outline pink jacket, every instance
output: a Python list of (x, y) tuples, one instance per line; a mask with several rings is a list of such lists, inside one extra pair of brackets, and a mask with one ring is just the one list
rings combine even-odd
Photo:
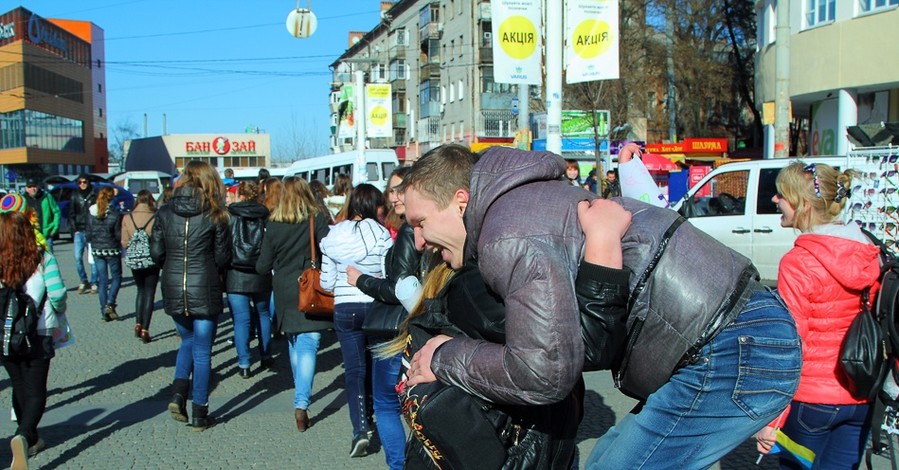
[(849, 226), (836, 226), (800, 235), (791, 250), (781, 260), (778, 278), (778, 289), (795, 320), (799, 334), (803, 342), (803, 364), (799, 388), (793, 400), (810, 403), (829, 404), (857, 404), (866, 401), (853, 398), (844, 386), (838, 359), (841, 343), (850, 324), (860, 310), (860, 295), (865, 287), (872, 286), (871, 293), (872, 300), (879, 287), (879, 248), (863, 241), (863, 235), (853, 223)]

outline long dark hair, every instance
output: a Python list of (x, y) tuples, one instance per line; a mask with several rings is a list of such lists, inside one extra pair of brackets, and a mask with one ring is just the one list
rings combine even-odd
[(348, 204), (347, 219), (352, 219), (358, 216), (362, 219), (370, 218), (379, 221), (379, 209), (383, 208), (385, 204), (383, 192), (379, 190), (374, 186), (370, 184), (361, 184), (354, 188), (349, 198)]
[(43, 257), (43, 248), (37, 244), (34, 228), (27, 213), (17, 212), (8, 212), (0, 214), (0, 251), (5, 255), (0, 257), (0, 280), (4, 285), (14, 289), (21, 289), (40, 264)]
[(155, 212), (157, 208), (156, 207), (156, 202), (154, 198), (152, 193), (147, 189), (143, 189), (138, 192), (136, 199), (136, 204), (145, 204), (150, 211), (151, 212)]

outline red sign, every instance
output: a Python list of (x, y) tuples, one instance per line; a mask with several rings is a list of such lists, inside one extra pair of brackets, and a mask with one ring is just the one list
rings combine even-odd
[[(689, 187), (691, 188), (704, 178), (712, 169), (710, 166), (703, 166), (695, 165), (690, 167), (689, 174)], [(698, 191), (694, 197), (706, 197), (710, 196), (710, 185), (708, 185)]]
[(185, 150), (188, 155), (205, 154), (209, 154), (212, 152), (219, 155), (256, 155), (256, 145), (254, 140), (244, 141), (231, 141), (225, 137), (220, 136), (215, 138), (212, 142), (185, 142)]
[(728, 148), (727, 139), (711, 138), (686, 138), (683, 142), (668, 144), (646, 144), (646, 151), (653, 153), (682, 153), (686, 154), (695, 153), (710, 154), (719, 153), (719, 154), (727, 152)]

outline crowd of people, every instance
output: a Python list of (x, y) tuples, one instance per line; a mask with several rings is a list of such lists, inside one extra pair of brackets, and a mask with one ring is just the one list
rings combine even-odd
[[(838, 223), (854, 175), (823, 165), (790, 164), (778, 175), (776, 202), (784, 225), (800, 232), (795, 248), (782, 259), (776, 291), (761, 284), (752, 262), (685, 222), (675, 211), (630, 199), (612, 170), (601, 183), (594, 172), (582, 181), (578, 164), (553, 154), (495, 147), (481, 156), (452, 143), (429, 151), (411, 166), (396, 169), (384, 190), (340, 176), (333, 188), (293, 176), (239, 182), (199, 160), (188, 162), (176, 184), (159, 201), (141, 190), (130, 213), (116, 209), (113, 187), (94, 188), (86, 174), (77, 180), (68, 215), (81, 294), (97, 293), (102, 321), (116, 321), (125, 256), (137, 290), (134, 336), (148, 344), (157, 285), (179, 338), (168, 410), (173, 418), (201, 432), (215, 425), (209, 394), (213, 343), (228, 306), (239, 378), (275, 369), (272, 337), (284, 336), (294, 385), (294, 420), (299, 433), (315, 425), (311, 399), (321, 332), (334, 329), (340, 346), (351, 427), (349, 457), (367, 456), (374, 431), (378, 433), (388, 468), (574, 468), (708, 468), (753, 435), (764, 454), (783, 436), (814, 454), (816, 468), (858, 466), (871, 423), (870, 400), (853, 396), (836, 368), (839, 347), (865, 291), (878, 286), (878, 250), (856, 225)], [(59, 208), (37, 182), (29, 182), (24, 195), (9, 194), (0, 201), (0, 249), (24, 255), (0, 258), (0, 284), (6, 297), (24, 291), (41, 309), (40, 343), (29, 358), (0, 354), (12, 383), (17, 429), (11, 444), (14, 468), (27, 468), (27, 460), (46, 446), (36, 430), (46, 405), (48, 372), (55, 347), (54, 330), (62, 328), (67, 300), (51, 242), (59, 227)], [(611, 369), (619, 389), (640, 403), (603, 435), (583, 462), (578, 462), (575, 435), (585, 415), (583, 371)], [(321, 287), (334, 295), (333, 317), (298, 311), (299, 275), (313, 265), (321, 269)], [(393, 334), (371, 333), (366, 321), (389, 312), (405, 318)], [(422, 283), (421, 300), (405, 306), (396, 289), (401, 280), (412, 277)], [(635, 161), (640, 148), (630, 143), (619, 154), (620, 165)], [(779, 454), (781, 468), (802, 468), (803, 463), (788, 451)], [(132, 261), (142, 242), (147, 243), (147, 260)]]

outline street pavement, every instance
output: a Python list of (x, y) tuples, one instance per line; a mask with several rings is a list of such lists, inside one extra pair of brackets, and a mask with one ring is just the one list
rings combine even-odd
[[(386, 469), (384, 455), (375, 441), (370, 456), (352, 459), (348, 456), (352, 434), (343, 392), (343, 374), (339, 346), (332, 331), (322, 336), (310, 412), (314, 424), (305, 434), (296, 432), (292, 406), (293, 388), (285, 340), (274, 340), (276, 371), (257, 371), (259, 357), (254, 354), (254, 374), (249, 380), (238, 377), (235, 349), (227, 341), (233, 334), (230, 319), (221, 322), (213, 350), (213, 378), (209, 409), (219, 424), (201, 433), (171, 419), (167, 410), (178, 339), (171, 320), (162, 310), (158, 291), (156, 309), (150, 331), (154, 341), (147, 345), (133, 337), (135, 291), (128, 268), (118, 299), (119, 321), (103, 323), (97, 295), (78, 295), (71, 242), (61, 241), (54, 247), (68, 291), (68, 315), (77, 343), (58, 351), (51, 364), (48, 407), (38, 430), (49, 447), (30, 461), (31, 469), (176, 469), (294, 468), (305, 469)], [(577, 435), (581, 467), (597, 439), (635, 404), (615, 390), (608, 372), (587, 373), (586, 417)], [(753, 442), (747, 442), (713, 467), (723, 469), (776, 469), (775, 458), (767, 457), (758, 466)], [(0, 413), (0, 468), (9, 464), (11, 457), (7, 439), (16, 431), (5, 410)], [(4, 372), (0, 381), (0, 403), (11, 404), (9, 380)], [(888, 468), (887, 460), (875, 456), (875, 468)]]

